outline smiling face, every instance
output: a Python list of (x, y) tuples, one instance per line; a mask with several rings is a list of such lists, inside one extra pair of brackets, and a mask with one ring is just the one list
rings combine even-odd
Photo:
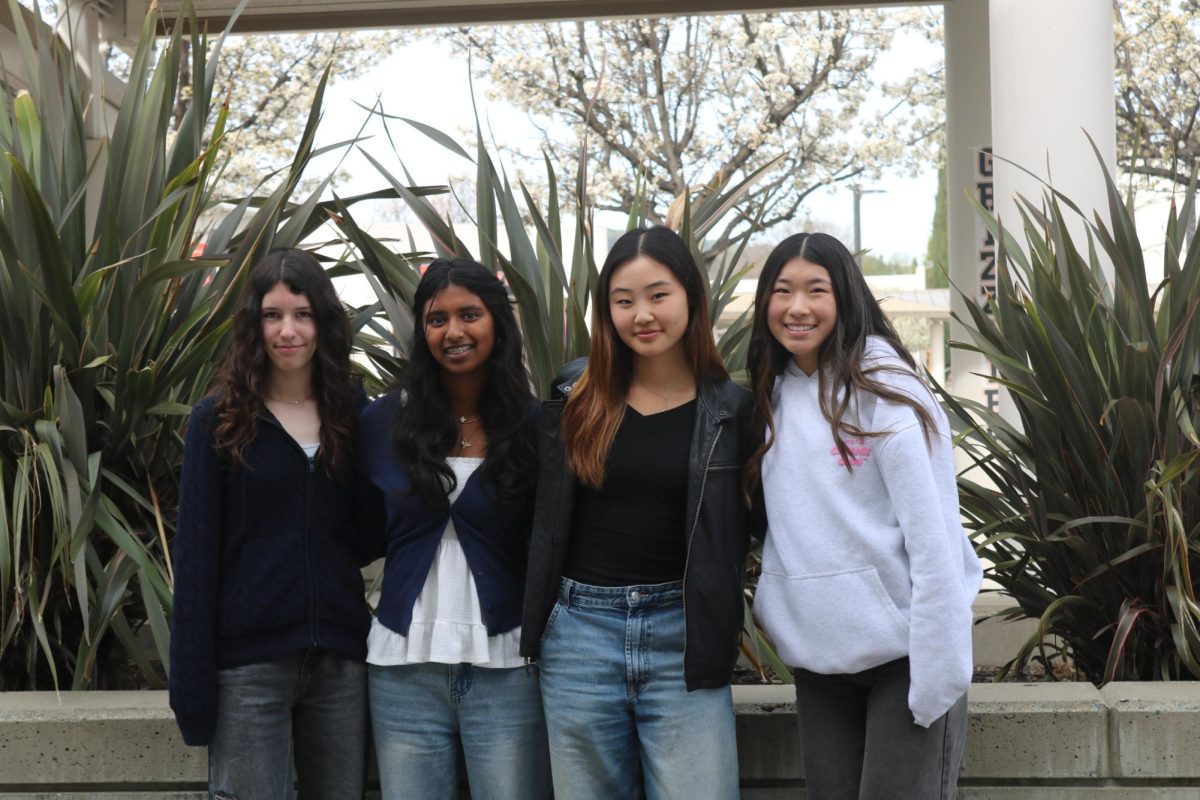
[(688, 300), (685, 288), (668, 267), (644, 255), (638, 255), (613, 271), (609, 286), (609, 311), (614, 329), (622, 342), (631, 349), (636, 357), (653, 358), (680, 347), (689, 322)]
[(796, 364), (809, 375), (819, 366), (820, 347), (831, 335), (837, 323), (837, 306), (829, 273), (824, 267), (800, 258), (793, 258), (782, 267), (772, 288), (767, 310), (767, 322), (770, 333), (792, 357)]
[(311, 373), (317, 345), (317, 325), (311, 302), (305, 293), (294, 293), (286, 283), (278, 282), (263, 297), (260, 309), (260, 315), (263, 343), (271, 364), (272, 371), (278, 373)]
[(426, 305), (423, 316), (425, 337), (432, 356), (442, 369), (453, 374), (464, 375), (485, 368), (494, 346), (495, 336), (493, 316), (479, 297), (461, 286), (450, 284), (430, 299)]

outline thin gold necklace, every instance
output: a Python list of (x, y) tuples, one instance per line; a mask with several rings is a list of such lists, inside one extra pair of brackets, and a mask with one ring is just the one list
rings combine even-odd
[(273, 402), (280, 402), (294, 406), (298, 406), (312, 399), (313, 396), (310, 394), (300, 399), (294, 400), (283, 398), (278, 398), (267, 394), (266, 399)]
[(681, 393), (686, 390), (682, 389), (670, 389), (667, 394), (661, 393), (643, 384), (641, 388), (662, 400), (663, 402), (663, 406), (660, 412), (668, 410), (670, 403), (670, 398), (676, 394)]

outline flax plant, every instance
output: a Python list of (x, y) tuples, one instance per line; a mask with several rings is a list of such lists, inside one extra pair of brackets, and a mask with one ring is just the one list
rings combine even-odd
[(1192, 562), (1200, 547), (1200, 244), (1186, 233), (1196, 217), (1195, 182), (1169, 214), (1163, 257), (1164, 280), (1157, 288), (1150, 286), (1131, 207), (1107, 172), (1108, 210), (1086, 222), (1084, 237), (1072, 235), (1080, 211), (1066, 196), (1050, 190), (1042, 203), (1020, 202), (1021, 236), (981, 210), (997, 243), (998, 281), (990, 313), (969, 302), (971, 348), (987, 356), (1011, 397), (1015, 423), (965, 400), (944, 396), (946, 406), (962, 425), (960, 443), (977, 467), (959, 477), (963, 509), (979, 552), (993, 564), (987, 573), (1016, 604), (1003, 615), (1038, 619), (1038, 628), (1005, 670), (1039, 659), (1048, 668), (1068, 659), (1097, 685), (1114, 680), (1200, 679), (1200, 604), (1196, 603), (1199, 574)]
[[(172, 586), (170, 548), (183, 424), (192, 405), (208, 391), (225, 342), (232, 306), (247, 264), (272, 247), (293, 246), (315, 232), (334, 209), (318, 199), (326, 184), (296, 203), (290, 200), (313, 149), (325, 79), (318, 86), (311, 114), (291, 164), (268, 179), (275, 187), (269, 194), (247, 197), (216, 212), (212, 189), (223, 162), (224, 107), (213, 103), (212, 87), (223, 34), (213, 44), (187, 14), (165, 40), (156, 40), (154, 11), (145, 20), (124, 98), (108, 133), (90, 140), (88, 117), (102, 102), (89, 94), (69, 47), (31, 12), (8, 0), (29, 85), (15, 96), (0, 95), (0, 690), (105, 687), (132, 662), (143, 676), (121, 682), (158, 684), (167, 659)], [(181, 59), (187, 57), (197, 84), (180, 125), (171, 123)], [(201, 214), (218, 214), (211, 227), (201, 230)], [(202, 240), (205, 257), (191, 257)]]

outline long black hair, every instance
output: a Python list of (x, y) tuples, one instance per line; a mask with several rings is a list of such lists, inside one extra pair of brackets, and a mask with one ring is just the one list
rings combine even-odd
[(353, 403), (355, 389), (350, 366), (352, 336), (347, 315), (324, 268), (314, 255), (298, 249), (273, 250), (252, 267), (240, 293), (233, 319), (229, 348), (217, 385), (215, 444), (235, 466), (243, 466), (245, 449), (255, 438), (257, 417), (265, 411), (264, 388), (271, 366), (262, 337), (261, 309), (264, 296), (282, 282), (292, 293), (307, 295), (316, 321), (317, 342), (313, 359), (312, 392), (317, 401), (320, 420), (320, 446), (317, 459), (335, 476), (344, 477), (352, 460), (351, 443), (356, 415)]
[(408, 368), (394, 390), (401, 393), (391, 425), (392, 448), (397, 464), (408, 472), (414, 492), (432, 507), (443, 508), (448, 504), (448, 491), (455, 487), (455, 477), (445, 458), (455, 446), (458, 431), (442, 381), (441, 367), (431, 353), (425, 333), (425, 310), (430, 301), (449, 286), (458, 286), (479, 297), (494, 321), (494, 345), (487, 363), (487, 378), (479, 401), (480, 417), (489, 442), (481, 473), (496, 490), (500, 501), (519, 510), (531, 499), (535, 476), (536, 448), (532, 419), (533, 399), (530, 380), (523, 361), (521, 334), (504, 284), (484, 266), (467, 258), (437, 259), (429, 265), (417, 287), (413, 301), (414, 333)]
[(824, 233), (799, 233), (786, 238), (768, 255), (757, 284), (748, 362), (754, 400), (753, 430), (762, 438), (747, 464), (746, 477), (748, 487), (761, 477), (761, 460), (774, 441), (775, 431), (771, 402), (775, 379), (785, 368), (790, 356), (768, 328), (768, 307), (778, 275), (791, 260), (801, 259), (824, 268), (829, 274), (837, 311), (836, 323), (818, 351), (819, 396), (822, 413), (830, 423), (834, 441), (849, 471), (853, 461), (842, 435), (858, 437), (877, 435), (878, 431), (864, 431), (844, 416), (858, 390), (873, 393), (886, 400), (911, 406), (929, 440), (937, 428), (928, 410), (914, 397), (891, 388), (870, 376), (876, 372), (899, 372), (900, 368), (884, 363), (863, 365), (863, 358), (868, 335), (883, 338), (912, 372), (917, 366), (875, 299), (850, 251), (836, 238)]

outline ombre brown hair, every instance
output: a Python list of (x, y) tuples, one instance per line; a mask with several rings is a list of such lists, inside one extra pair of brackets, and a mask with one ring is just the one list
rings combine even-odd
[(633, 367), (633, 352), (620, 340), (611, 318), (609, 292), (613, 274), (623, 265), (639, 256), (645, 256), (668, 268), (685, 289), (688, 308), (688, 324), (682, 340), (686, 358), (696, 381), (728, 379), (728, 375), (715, 344), (709, 319), (706, 281), (690, 251), (679, 235), (664, 226), (633, 229), (622, 235), (612, 247), (600, 272), (593, 299), (592, 339), (587, 367), (570, 392), (563, 414), (562, 425), (567, 464), (576, 477), (586, 485), (596, 488), (602, 486), (609, 450), (624, 416)]

